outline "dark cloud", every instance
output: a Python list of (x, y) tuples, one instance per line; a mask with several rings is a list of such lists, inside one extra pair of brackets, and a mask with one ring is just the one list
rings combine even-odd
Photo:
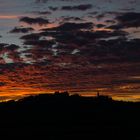
[(99, 13), (96, 11), (92, 12), (87, 13), (90, 15), (95, 15)]
[(4, 43), (0, 43), (0, 51), (2, 51), (5, 46), (9, 44)]
[(33, 31), (34, 29), (30, 27), (27, 28), (23, 27), (16, 27), (9, 32), (11, 33), (27, 33)]
[(20, 22), (24, 22), (28, 24), (35, 24), (44, 25), (49, 23), (50, 22), (46, 19), (38, 17), (38, 18), (25, 17), (21, 17), (23, 18), (20, 18)]
[(107, 20), (104, 22), (109, 23), (115, 24), (114, 23), (116, 22), (113, 20)]
[(107, 25), (101, 24), (97, 24), (96, 27), (101, 28), (105, 27)]
[(49, 0), (35, 0), (36, 3), (45, 3)]
[(136, 2), (136, 0), (132, 0), (128, 2), (131, 4), (135, 4)]
[(123, 8), (119, 10), (128, 11), (134, 11), (136, 9), (134, 8)]
[(125, 32), (117, 31), (119, 32), (115, 31), (114, 32), (106, 31), (97, 31), (93, 32), (87, 31), (78, 31), (74, 33), (70, 32), (69, 33), (65, 32), (62, 33), (57, 36), (56, 39), (58, 42), (65, 43), (73, 42), (74, 43), (80, 45), (89, 43), (94, 42), (97, 40), (105, 38), (114, 37), (118, 37), (127, 35), (126, 34)]
[(19, 49), (19, 46), (14, 44), (10, 44), (12, 45), (7, 45), (5, 48), (12, 51)]
[(115, 30), (119, 30), (124, 28), (124, 26), (120, 24), (114, 24), (116, 25), (111, 25), (107, 27), (107, 28)]
[(85, 11), (92, 8), (92, 5), (90, 4), (82, 4), (84, 5), (71, 6), (64, 6), (60, 9), (63, 10), (78, 10)]
[(66, 16), (63, 16), (61, 17), (63, 21), (62, 22), (62, 23), (70, 21), (84, 21), (82, 18), (69, 16), (65, 17)]
[(116, 17), (116, 21), (118, 21), (118, 23), (113, 25), (109, 26), (109, 28), (114, 29), (120, 29), (132, 27), (136, 27), (134, 28), (140, 27), (140, 13), (137, 13), (131, 12), (129, 13), (124, 13)]
[(41, 11), (36, 13), (39, 13), (37, 14), (44, 15), (50, 15), (52, 13), (49, 11)]
[(103, 13), (98, 15), (95, 17), (99, 20), (105, 17), (106, 13)]
[(31, 45), (45, 47), (49, 47), (53, 45), (53, 42), (45, 40), (25, 40), (24, 43), (24, 45)]
[[(93, 43), (94, 43), (99, 40), (104, 39), (108, 39), (114, 37), (120, 38), (121, 37), (125, 38), (125, 37), (127, 34), (127, 32), (121, 31), (106, 31), (108, 30), (100, 31), (94, 31), (94, 27), (93, 29), (94, 24), (92, 23), (63, 23), (65, 24), (61, 24), (60, 26), (48, 29), (42, 29), (41, 32), (36, 35), (37, 37), (38, 38), (50, 36), (53, 37), (56, 42), (64, 44), (72, 44), (72, 43), (76, 45), (87, 45)], [(22, 38), (28, 39), (33, 36), (31, 35), (26, 35), (28, 36), (23, 36)], [(100, 25), (100, 27), (102, 26), (103, 28), (103, 25)]]
[(56, 7), (50, 6), (49, 9), (53, 11), (55, 11), (59, 9), (60, 8)]
[[(106, 31), (108, 30), (100, 31), (94, 31), (94, 24), (89, 22), (81, 23), (69, 22), (64, 23), (59, 25), (60, 26), (40, 30), (40, 32), (39, 33), (29, 34), (21, 37), (24, 41), (24, 45), (31, 45), (32, 47), (24, 53), (27, 53), (27, 57), (31, 59), (33, 59), (34, 63), (43, 62), (51, 62), (51, 64), (55, 64), (60, 63), (60, 66), (64, 66), (68, 64), (74, 65), (75, 63), (78, 65), (82, 65), (86, 63), (94, 63), (98, 64), (103, 63), (107, 63), (120, 62), (121, 60), (119, 55), (121, 55), (122, 54), (118, 51), (120, 50), (124, 50), (120, 47), (120, 44), (115, 43), (117, 42), (121, 42), (121, 39), (111, 41), (105, 41), (104, 39), (108, 40), (113, 37), (122, 38), (124, 39), (127, 34), (126, 32), (122, 31)], [(104, 27), (106, 25), (101, 24), (97, 24), (98, 28)], [(116, 50), (111, 47), (115, 45), (113, 44), (117, 44), (118, 48)], [(50, 37), (54, 38), (54, 39), (50, 41), (46, 39), (46, 37)], [(122, 58), (127, 61), (128, 60), (128, 56), (124, 57)], [(112, 52), (118, 52), (118, 56), (115, 54)]]
[(103, 41), (103, 40), (98, 42), (98, 45), (97, 43), (93, 53), (95, 54), (93, 55), (103, 56), (103, 59), (97, 59), (104, 62), (105, 62), (105, 60), (109, 62), (109, 61), (116, 62), (120, 62), (118, 63), (125, 62), (140, 62), (140, 55), (139, 57), (140, 50), (139, 46), (140, 44), (140, 40), (132, 40), (128, 41), (124, 39), (117, 39), (113, 40)]
[[(0, 62), (3, 64), (10, 62), (11, 64), (11, 62), (14, 63), (18, 63), (16, 62), (21, 63), (23, 62), (21, 58), (20, 57), (20, 52), (19, 54), (18, 50), (20, 47), (20, 46), (13, 44), (8, 45), (10, 44), (0, 44), (0, 52), (1, 56), (4, 56), (0, 58)], [(3, 55), (7, 54), (6, 55), (6, 56)], [(11, 61), (8, 60), (9, 58), (10, 60)]]
[(135, 13), (131, 12), (133, 13), (126, 13), (122, 15), (117, 17), (116, 19), (118, 20), (121, 25), (122, 23), (122, 26), (127, 27), (140, 27), (140, 13)]
[(13, 63), (17, 64), (15, 63), (24, 63), (23, 59), (19, 56), (21, 55), (19, 52), (15, 51), (9, 51), (8, 54), (8, 58), (10, 58), (13, 62)]
[(0, 87), (1, 87), (7, 84), (3, 82), (0, 82)]
[(33, 33), (31, 34), (25, 35), (21, 37), (20, 38), (20, 39), (27, 40), (39, 40), (40, 36), (41, 35)]
[(20, 48), (18, 47), (20, 46), (13, 44), (12, 44), (8, 45), (10, 44), (0, 43), (0, 51), (14, 51)]
[(119, 84), (121, 83), (126, 84), (139, 84), (140, 83), (140, 79), (123, 79), (125, 80), (121, 79), (123, 80), (116, 80), (112, 83), (117, 84), (118, 83)]
[(49, 45), (48, 47), (38, 46), (37, 45), (31, 48), (31, 49), (25, 52), (27, 54), (25, 56), (30, 59), (33, 60), (34, 64), (38, 64), (41, 63), (45, 65), (50, 65), (52, 60), (53, 54), (51, 50), (49, 49)]
[[(122, 46), (127, 46), (127, 43), (130, 44), (129, 42), (122, 42), (122, 39), (114, 40), (105, 41), (104, 38), (116, 37), (125, 37), (126, 32), (118, 31), (111, 32), (107, 31), (80, 31), (78, 30), (66, 32), (65, 30), (59, 31), (58, 32), (54, 30), (53, 31), (53, 32), (45, 30), (45, 31), (38, 34), (38, 36), (42, 37), (43, 36), (53, 36), (55, 39), (55, 41), (37, 40), (25, 40), (24, 44), (27, 45), (32, 45), (34, 46), (30, 52), (32, 55), (31, 57), (37, 58), (35, 59), (38, 60), (43, 57), (47, 57), (51, 58), (51, 62), (55, 60), (53, 56), (53, 51), (57, 51), (57, 60), (64, 63), (66, 62), (69, 63), (76, 63), (74, 62), (75, 60), (77, 64), (80, 64), (81, 62), (86, 63), (90, 63), (94, 60), (95, 63), (107, 63), (120, 62), (122, 58), (127, 61), (128, 59), (133, 58), (128, 55), (130, 53), (129, 48), (127, 52), (128, 53), (126, 56), (125, 54), (125, 50)], [(73, 55), (75, 55), (79, 57), (74, 60), (73, 59), (72, 54)], [(77, 53), (72, 53), (76, 51), (75, 50), (79, 52)], [(120, 57), (121, 53), (123, 54), (122, 57)], [(56, 46), (55, 44), (57, 43), (55, 42), (59, 43)], [(115, 46), (114, 48), (114, 44), (116, 44)], [(124, 44), (121, 46), (120, 44)], [(53, 47), (55, 45), (55, 49)], [(85, 58), (82, 57), (86, 57), (86, 61)], [(135, 58), (138, 57), (137, 55)], [(115, 43), (118, 42), (120, 43)], [(69, 60), (68, 62), (66, 61)], [(59, 62), (54, 62), (57, 63)]]
[(82, 23), (76, 23), (68, 22), (70, 23), (65, 23), (60, 25), (60, 26), (48, 29), (46, 30), (50, 30), (63, 31), (72, 31), (84, 29), (86, 30), (87, 29), (88, 30), (93, 29), (94, 24), (92, 22)]

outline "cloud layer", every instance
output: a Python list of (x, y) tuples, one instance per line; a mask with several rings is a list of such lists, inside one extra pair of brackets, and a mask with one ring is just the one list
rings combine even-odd
[[(100, 91), (104, 94), (108, 94), (118, 99), (124, 99), (125, 97), (129, 97), (129, 99), (136, 100), (139, 98), (140, 86), (140, 26), (140, 11), (137, 10), (138, 1), (133, 2), (129, 1), (117, 2), (113, 0), (94, 1), (88, 0), (85, 2), (79, 0), (79, 2), (72, 0), (67, 1), (59, 0), (59, 2), (47, 0), (39, 0), (35, 1), (23, 2), (22, 5), (26, 5), (25, 11), (20, 10), (16, 13), (16, 8), (12, 9), (14, 15), (14, 19), (4, 19), (1, 26), (4, 31), (1, 33), (0, 44), (0, 88), (1, 86), (0, 94), (3, 98), (12, 99), (18, 98), (27, 94), (35, 94), (48, 92), (52, 92), (58, 90), (67, 90), (85, 95), (95, 95), (96, 91)], [(130, 9), (128, 5), (135, 5)], [(6, 20), (10, 21), (5, 23)]]

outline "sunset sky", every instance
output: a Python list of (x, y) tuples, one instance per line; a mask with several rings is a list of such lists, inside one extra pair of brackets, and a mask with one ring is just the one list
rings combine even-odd
[(18, 99), (27, 95), (42, 93), (52, 93), (55, 91), (68, 91), (71, 93), (78, 93), (85, 96), (89, 96), (96, 95), (98, 90), (102, 94), (109, 95), (118, 100), (140, 101), (140, 0), (23, 0), (0, 0), (0, 101), (12, 99)]

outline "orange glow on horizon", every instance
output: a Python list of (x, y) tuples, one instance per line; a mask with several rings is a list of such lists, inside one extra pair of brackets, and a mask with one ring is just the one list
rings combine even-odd
[[(11, 89), (7, 89), (6, 91), (6, 89), (2, 91), (0, 91), (1, 95), (1, 97), (5, 97), (5, 99), (0, 99), (0, 102), (3, 102), (11, 100), (17, 100), (23, 98), (27, 96), (42, 94), (51, 94), (55, 93), (55, 91), (63, 92), (68, 90), (53, 90), (38, 89), (28, 88), (24, 88), (22, 89), (17, 90)], [(115, 91), (117, 92), (104, 91), (100, 91), (99, 89), (100, 95), (107, 96), (113, 97), (111, 98), (114, 100), (125, 101), (129, 101), (136, 102), (140, 101), (140, 94), (138, 93), (132, 93), (134, 94), (126, 93), (128, 94), (124, 93), (122, 93)], [(68, 91), (70, 95), (77, 94), (81, 95), (79, 96), (89, 97), (93, 97), (97, 96), (97, 91), (99, 90), (89, 91), (85, 91), (87, 90), (79, 91), (80, 92), (77, 91), (69, 90)]]
[(12, 100), (17, 100), (25, 97), (28, 96), (42, 94), (51, 94), (55, 92), (52, 90), (40, 90), (29, 88), (25, 88), (27, 89), (16, 90), (12, 89), (8, 89), (4, 91), (1, 91), (0, 94), (1, 92), (1, 97), (5, 97), (5, 99), (0, 99), (0, 102)]

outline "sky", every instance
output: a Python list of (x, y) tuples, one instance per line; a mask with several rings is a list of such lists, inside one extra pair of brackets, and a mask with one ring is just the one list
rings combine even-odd
[(30, 95), (45, 93), (52, 93), (56, 91), (68, 91), (71, 93), (77, 93), (84, 96), (95, 96), (98, 91), (102, 94), (112, 96), (113, 99), (131, 101), (140, 101), (140, 0), (83, 0), (23, 0), (0, 0), (0, 101), (4, 101), (13, 99), (15, 100)]

